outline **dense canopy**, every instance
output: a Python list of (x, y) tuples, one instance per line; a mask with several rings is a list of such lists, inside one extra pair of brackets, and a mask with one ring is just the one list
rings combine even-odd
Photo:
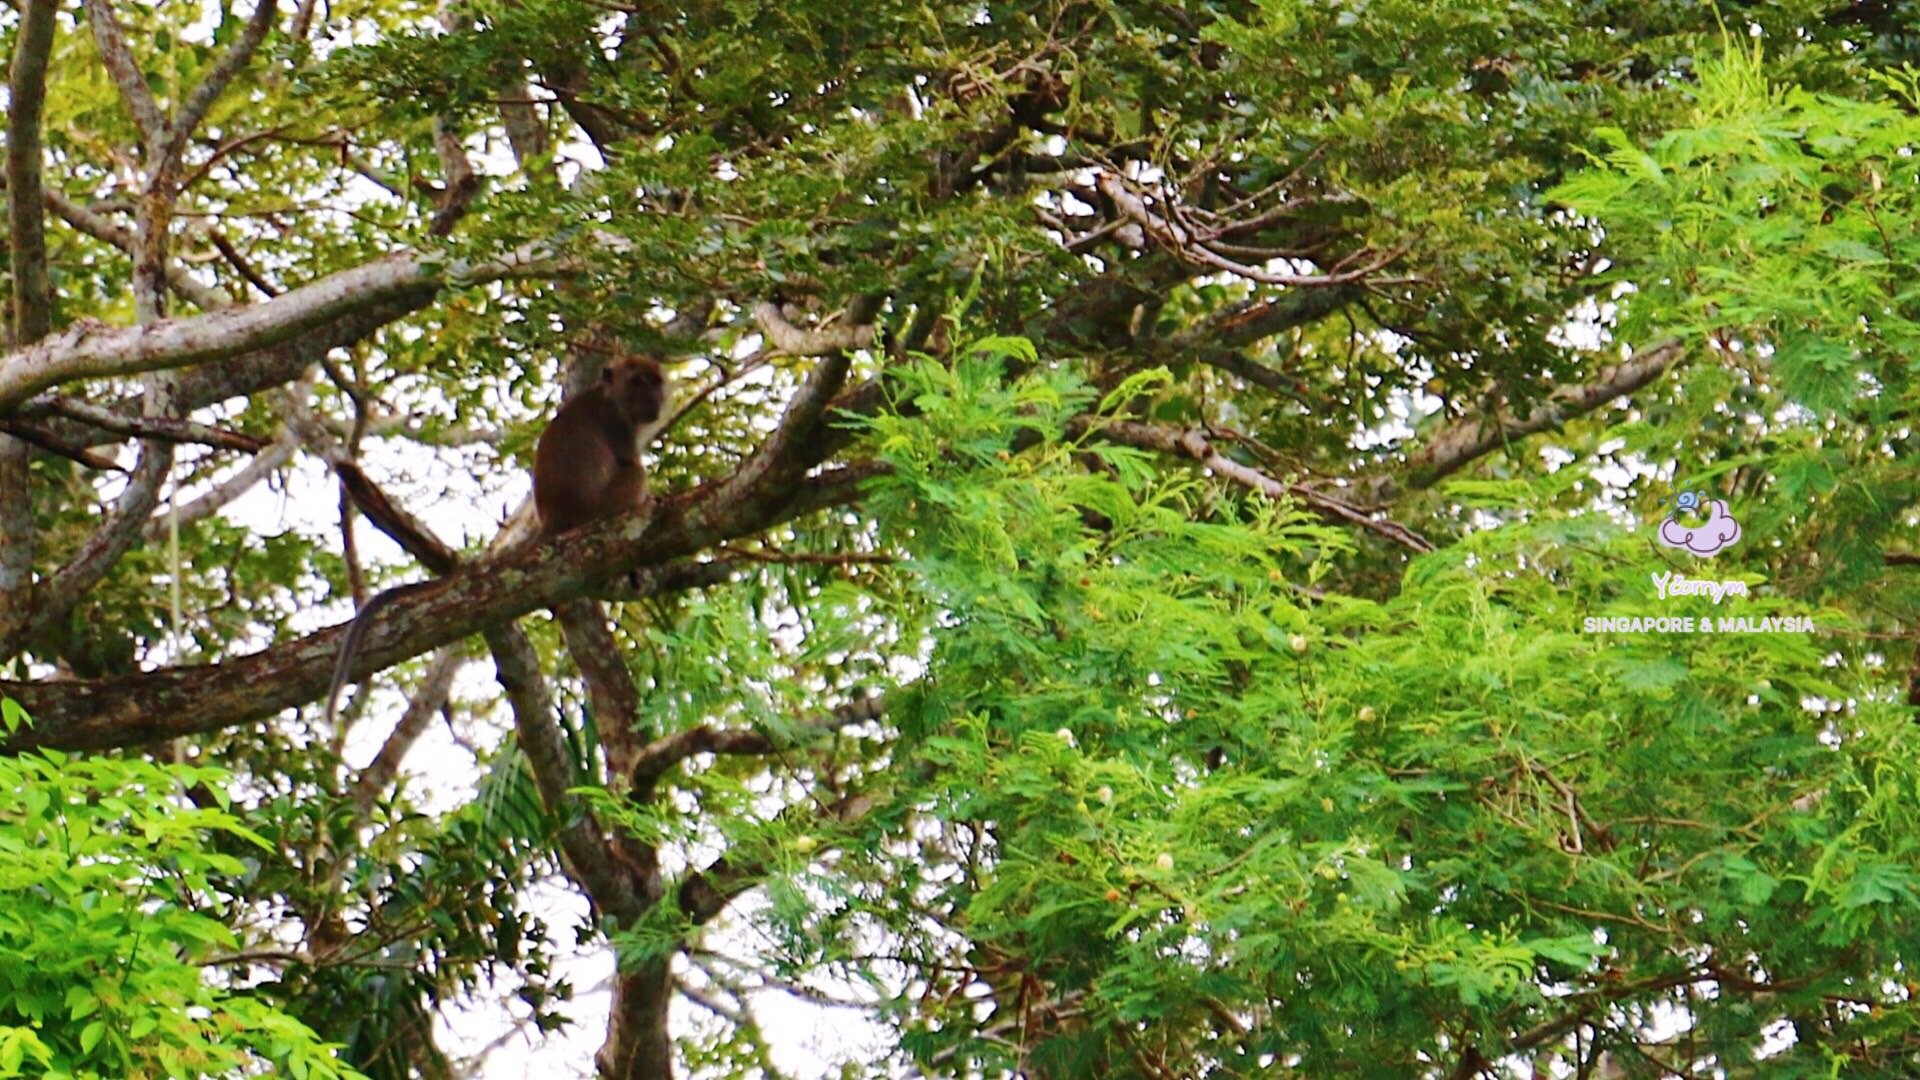
[[(606, 1077), (1897, 1076), (1920, 1071), (1920, 477), (1912, 463), (1920, 330), (1920, 43), (1906, 4), (1363, 0), (647, 4), (620, 0), (7, 1), (5, 347), (0, 357), (0, 1072), (0, 1076)], [(678, 389), (647, 460), (653, 498), (588, 528), (536, 543), (527, 469), (557, 405), (623, 355), (659, 357)], [(408, 582), (370, 612), (338, 720), (323, 705), (354, 612)]]

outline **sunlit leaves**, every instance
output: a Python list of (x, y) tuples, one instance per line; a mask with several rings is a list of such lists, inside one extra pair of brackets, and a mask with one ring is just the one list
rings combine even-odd
[(29, 755), (0, 759), (0, 788), (23, 795), (0, 809), (0, 1075), (135, 1076), (213, 1076), (272, 1067), (314, 1078), (356, 1077), (310, 1029), (266, 1002), (220, 988), (201, 966), (236, 948), (235, 935), (220, 919), (214, 881), (243, 872), (240, 861), (215, 849), (221, 837), (239, 840), (242, 847), (265, 843), (224, 810), (195, 807), (187, 793), (216, 788), (229, 778), (219, 770), (106, 759)]

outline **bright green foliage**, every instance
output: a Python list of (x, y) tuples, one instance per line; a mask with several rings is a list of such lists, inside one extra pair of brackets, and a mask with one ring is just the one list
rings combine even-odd
[(1599, 132), (1609, 150), (1598, 168), (1561, 187), (1557, 194), (1604, 225), (1606, 250), (1620, 249), (1609, 277), (1635, 283), (1640, 293), (1627, 307), (1634, 331), (1653, 323), (1699, 334), (1715, 333), (1761, 351), (1782, 394), (1825, 417), (1838, 413), (1865, 423), (1885, 424), (1913, 390), (1906, 360), (1917, 342), (1909, 271), (1920, 249), (1912, 231), (1920, 166), (1913, 161), (1920, 87), (1912, 73), (1886, 76), (1873, 101), (1855, 101), (1772, 85), (1757, 50), (1752, 55), (1732, 52), (1705, 71), (1693, 123), (1643, 150), (1618, 129)]
[[(1626, 332), (1645, 336), (1672, 331), (1737, 350), (1720, 369), (1699, 374), (1699, 390), (1668, 419), (1667, 432), (1696, 427), (1713, 437), (1680, 472), (1703, 480), (1730, 472), (1741, 479), (1754, 537), (1782, 544), (1769, 561), (1794, 595), (1819, 596), (1854, 589), (1879, 574), (1881, 546), (1911, 530), (1898, 511), (1914, 498), (1912, 416), (1917, 397), (1911, 359), (1920, 348), (1914, 271), (1920, 264), (1917, 90), (1912, 73), (1884, 74), (1864, 100), (1823, 95), (1774, 82), (1757, 47), (1752, 53), (1732, 50), (1704, 70), (1690, 123), (1645, 146), (1618, 131), (1602, 131), (1597, 165), (1556, 192), (1605, 232), (1600, 250), (1613, 264), (1605, 276), (1637, 290), (1622, 306)], [(1628, 433), (1630, 446), (1649, 446), (1658, 435), (1647, 429)]]
[(213, 882), (247, 873), (244, 860), (219, 851), (221, 837), (263, 845), (225, 806), (226, 772), (218, 769), (47, 753), (0, 759), (0, 789), (14, 794), (0, 809), (0, 1077), (99, 1078), (217, 1077), (253, 1074), (264, 1067), (295, 1078), (357, 1077), (307, 1026), (227, 978), (246, 970), (242, 960), (204, 967), (236, 951), (236, 935), (222, 919)]
[[(1920, 962), (1920, 843), (1910, 796), (1920, 782), (1911, 717), (1886, 699), (1849, 712), (1845, 739), (1823, 739), (1803, 700), (1844, 698), (1859, 679), (1823, 666), (1820, 648), (1797, 634), (1604, 638), (1575, 632), (1582, 615), (1646, 609), (1645, 548), (1611, 527), (1515, 524), (1417, 562), (1384, 604), (1308, 594), (1316, 558), (1344, 547), (1338, 535), (1266, 506), (1237, 504), (1216, 483), (1163, 478), (1130, 452), (1094, 447), (1114, 471), (1089, 476), (1057, 434), (1086, 391), (1051, 367), (1002, 389), (999, 363), (973, 359), (949, 372), (921, 367), (907, 377), (924, 411), (915, 420), (877, 423), (874, 439), (898, 469), (880, 512), (891, 540), (912, 551), (934, 648), (898, 717), (916, 780), (839, 843), (848, 853), (814, 884), (835, 900), (788, 928), (792, 963), (844, 962), (875, 924), (891, 927), (924, 973), (969, 966), (1009, 998), (1040, 992), (1074, 1004), (1076, 1020), (1026, 1062), (1047, 1075), (1113, 1075), (1147, 1050), (1179, 1076), (1288, 1060), (1305, 1076), (1406, 1075), (1467, 1042), (1534, 1055), (1566, 1029), (1553, 1019), (1569, 1007), (1608, 1027), (1663, 1023), (1662, 1002), (1693, 1014), (1693, 1055), (1744, 1057), (1776, 1022), (1881, 983)], [(917, 1008), (902, 1015), (913, 1052), (993, 1070), (1021, 1065), (1021, 1055), (951, 1032), (972, 1007), (936, 974), (932, 989), (958, 1012)], [(1893, 1053), (1917, 1032), (1910, 1012), (1876, 1014), (1860, 1037)], [(1748, 993), (1770, 973), (1799, 972), (1760, 1010)], [(1022, 429), (1056, 437), (1010, 455)], [(1687, 993), (1708, 981), (1722, 985), (1718, 999)], [(1687, 613), (1722, 615), (1704, 598)], [(844, 936), (821, 941), (820, 917)]]

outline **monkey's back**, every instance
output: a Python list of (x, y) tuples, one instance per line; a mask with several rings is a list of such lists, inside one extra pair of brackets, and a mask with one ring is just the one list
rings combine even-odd
[(615, 509), (607, 504), (621, 466), (599, 431), (604, 403), (597, 387), (578, 396), (562, 407), (537, 442), (534, 467), (534, 495), (543, 533), (549, 536), (582, 526)]

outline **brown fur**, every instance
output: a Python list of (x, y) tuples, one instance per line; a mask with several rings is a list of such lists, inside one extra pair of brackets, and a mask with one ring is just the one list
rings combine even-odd
[(667, 388), (664, 374), (656, 360), (630, 356), (607, 364), (599, 381), (564, 404), (538, 441), (533, 471), (534, 496), (540, 519), (543, 539), (638, 506), (646, 497), (646, 473), (639, 454), (666, 406)]

